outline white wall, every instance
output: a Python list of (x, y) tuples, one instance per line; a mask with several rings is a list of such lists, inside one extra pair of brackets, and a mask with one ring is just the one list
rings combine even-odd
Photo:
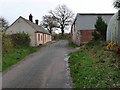
[[(15, 24), (14, 22), (13, 25), (7, 29), (6, 34), (12, 35), (10, 34), (20, 33), (18, 32), (22, 33), (23, 32), (29, 34), (31, 40), (31, 44), (30, 42), (31, 46), (34, 46), (47, 43), (49, 41), (51, 41), (51, 35), (45, 34), (43, 36), (43, 33), (38, 32), (40, 33), (35, 33), (36, 31), (24, 20), (22, 19), (24, 18), (19, 18), (16, 22), (15, 20)], [(38, 34), (40, 34), (40, 40), (38, 40)]]
[[(51, 41), (51, 35), (40, 33), (36, 33), (36, 35), (37, 45), (44, 44), (50, 41)], [(40, 34), (40, 38), (39, 40), (39, 36)]]
[(35, 33), (33, 32), (35, 32), (33, 28), (26, 23), (22, 18), (19, 18), (12, 26), (7, 29), (6, 34), (12, 35), (10, 34), (20, 33), (18, 32), (22, 33), (23, 32), (29, 34), (31, 40), (31, 44), (30, 42), (31, 46), (35, 46), (36, 42), (35, 41)]
[[(43, 33), (36, 33), (36, 39), (37, 43), (36, 41), (37, 45), (43, 44)], [(38, 39), (39, 37), (37, 36), (40, 36), (40, 39)]]

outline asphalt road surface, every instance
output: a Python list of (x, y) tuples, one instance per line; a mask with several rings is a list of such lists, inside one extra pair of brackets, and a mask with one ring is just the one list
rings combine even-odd
[(70, 88), (71, 86), (71, 80), (69, 74), (67, 73), (66, 60), (65, 62), (66, 56), (70, 50), (69, 48), (68, 50), (67, 44), (68, 42), (64, 40), (60, 40), (60, 41), (55, 42), (51, 44), (49, 44), (45, 46), (38, 51), (28, 56), (23, 60), (18, 63), (8, 70), (3, 73), (2, 78), (2, 87), (5, 88)]

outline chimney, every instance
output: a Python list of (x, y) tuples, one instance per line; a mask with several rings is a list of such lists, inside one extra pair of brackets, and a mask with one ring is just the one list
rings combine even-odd
[(33, 18), (32, 14), (29, 15), (29, 19), (32, 23), (34, 21), (32, 20)]
[(35, 23), (38, 25), (39, 20), (37, 19), (36, 18)]

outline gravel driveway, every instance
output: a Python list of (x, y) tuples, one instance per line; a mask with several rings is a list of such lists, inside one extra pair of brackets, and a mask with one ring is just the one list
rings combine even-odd
[(66, 56), (70, 50), (69, 48), (68, 50), (67, 44), (68, 42), (64, 40), (60, 40), (60, 41), (55, 42), (51, 44), (49, 44), (45, 46), (35, 53), (32, 54), (26, 57), (26, 58), (15, 65), (10, 69), (3, 73), (2, 80), (2, 87), (5, 88), (70, 88), (71, 86), (70, 77), (68, 72), (67, 74), (67, 68), (65, 58), (66, 60)]

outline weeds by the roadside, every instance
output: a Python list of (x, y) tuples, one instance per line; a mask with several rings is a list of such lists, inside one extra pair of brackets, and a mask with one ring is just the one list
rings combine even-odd
[(91, 42), (86, 45), (81, 46), (79, 51), (70, 54), (69, 64), (73, 81), (73, 87), (76, 88), (120, 88), (120, 69), (116, 67), (118, 62), (117, 61), (118, 58), (117, 58), (115, 53), (111, 51), (106, 51), (104, 47), (104, 42), (93, 42), (95, 41)]
[(68, 46), (74, 48), (79, 47), (79, 46), (75, 44), (70, 40), (69, 41)]
[(4, 53), (3, 52), (2, 59), (2, 71), (6, 70), (8, 68), (22, 59), (26, 56), (38, 50), (38, 47), (22, 47), (24, 48), (20, 47), (22, 48), (14, 48), (8, 52)]

